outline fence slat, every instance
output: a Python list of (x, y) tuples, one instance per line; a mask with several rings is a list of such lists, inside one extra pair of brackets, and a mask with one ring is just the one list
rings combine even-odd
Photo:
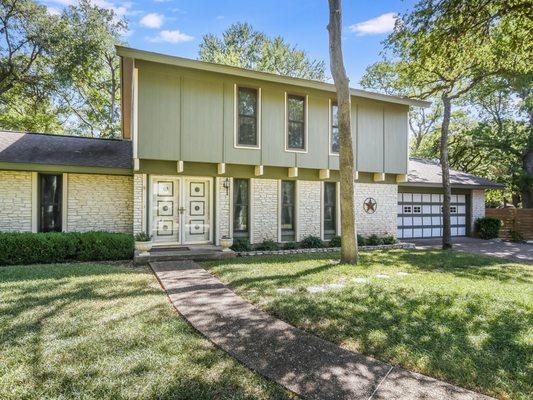
[(509, 208), (501, 209), (487, 208), (485, 211), (486, 216), (494, 217), (500, 219), (502, 222), (502, 226), (499, 233), (499, 237), (503, 239), (511, 239), (511, 231), (515, 231), (521, 234), (525, 240), (533, 240), (533, 209), (519, 209)]

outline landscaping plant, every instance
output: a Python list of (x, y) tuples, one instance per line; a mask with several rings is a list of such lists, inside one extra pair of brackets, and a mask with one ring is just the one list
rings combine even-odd
[(499, 230), (501, 226), (501, 220), (493, 217), (483, 217), (477, 219), (475, 223), (476, 231), (479, 237), (483, 239), (493, 239), (498, 237)]
[(319, 237), (310, 235), (310, 236), (305, 237), (300, 243), (300, 247), (303, 248), (320, 248), (324, 247), (324, 243)]

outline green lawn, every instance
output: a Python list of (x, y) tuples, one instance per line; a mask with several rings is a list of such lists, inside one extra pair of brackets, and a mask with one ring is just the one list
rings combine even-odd
[[(500, 259), (456, 252), (430, 251), (399, 251), (361, 253), (360, 266), (338, 265), (331, 254), (241, 258), (225, 262), (205, 264), (218, 276), (240, 294), (269, 312), (292, 324), (343, 346), (394, 364), (504, 399), (526, 399), (533, 391), (533, 266), (513, 264)], [(305, 288), (332, 283), (345, 284), (342, 288), (312, 294)]]
[(238, 363), (200, 336), (175, 312), (152, 274), (147, 271), (102, 264), (64, 264), (58, 265), (10, 267), (0, 267), (0, 399), (257, 399), (286, 398), (290, 395), (278, 386), (261, 378)]

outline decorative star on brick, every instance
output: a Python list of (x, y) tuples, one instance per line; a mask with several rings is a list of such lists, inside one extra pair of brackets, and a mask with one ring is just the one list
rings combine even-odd
[(375, 199), (370, 197), (368, 198), (366, 198), (363, 204), (363, 208), (366, 213), (372, 214), (376, 211), (377, 207), (377, 203)]

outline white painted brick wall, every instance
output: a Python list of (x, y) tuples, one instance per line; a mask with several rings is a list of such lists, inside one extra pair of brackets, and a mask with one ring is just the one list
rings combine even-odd
[(298, 199), (298, 219), (297, 223), (298, 241), (310, 235), (321, 237), (321, 196), (322, 194), (320, 181), (302, 181), (297, 181)]
[[(355, 183), (355, 206), (357, 229), (357, 233), (363, 236), (368, 236), (372, 234), (383, 235), (391, 235), (396, 236), (397, 228), (397, 184), (366, 183)], [(364, 211), (363, 205), (366, 198), (373, 197), (377, 203), (377, 208), (375, 213), (369, 214)]]
[(471, 232), (474, 232), (474, 227), (476, 219), (480, 218), (485, 216), (485, 194), (484, 190), (472, 190), (471, 195)]
[(231, 201), (230, 190), (232, 190), (232, 181), (230, 180), (231, 189), (229, 190), (224, 187), (224, 182), (226, 178), (216, 178), (216, 187), (218, 200), (217, 201), (218, 210), (217, 233), (217, 244), (219, 239), (224, 236), (232, 237), (234, 232), (231, 232), (230, 208), (232, 207)]
[(103, 231), (132, 233), (133, 229), (133, 177), (129, 176), (97, 175), (91, 174), (68, 174), (68, 208), (67, 221), (68, 231), (94, 231), (99, 230)]
[(31, 172), (7, 171), (0, 171), (0, 231), (22, 231), (31, 232), (32, 208), (32, 191)]
[(278, 180), (268, 179), (251, 179), (252, 193), (252, 243), (259, 243), (265, 240), (271, 240), (278, 241)]
[(146, 174), (134, 174), (133, 181), (133, 233), (135, 234), (139, 233), (143, 231), (143, 220), (146, 214), (145, 215), (146, 200), (144, 196), (146, 189), (144, 186), (146, 181)]

